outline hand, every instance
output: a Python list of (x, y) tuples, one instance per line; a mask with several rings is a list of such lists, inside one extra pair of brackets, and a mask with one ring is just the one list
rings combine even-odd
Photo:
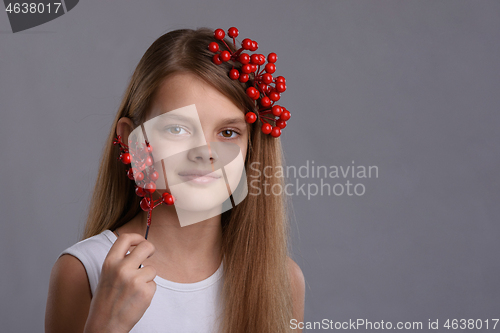
[[(141, 235), (134, 233), (126, 233), (119, 236), (108, 253), (103, 264), (101, 274), (90, 308), (85, 328), (85, 333), (96, 332), (111, 332), (116, 333), (129, 332), (140, 319), (149, 306), (156, 290), (154, 279), (157, 271), (151, 266), (139, 267), (145, 259), (149, 258), (155, 251), (154, 245)], [(131, 246), (136, 246), (129, 255), (125, 255)]]

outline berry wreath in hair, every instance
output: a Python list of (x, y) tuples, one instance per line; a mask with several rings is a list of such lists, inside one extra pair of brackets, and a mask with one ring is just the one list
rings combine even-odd
[(246, 113), (245, 118), (246, 122), (253, 123), (259, 118), (262, 124), (261, 130), (265, 134), (269, 134), (273, 137), (280, 137), (282, 130), (287, 126), (286, 122), (290, 119), (291, 113), (285, 107), (275, 104), (280, 98), (282, 93), (286, 90), (286, 79), (282, 76), (272, 77), (276, 70), (275, 62), (277, 61), (277, 55), (273, 52), (268, 54), (266, 63), (266, 58), (263, 54), (255, 53), (250, 55), (242, 51), (247, 50), (254, 52), (258, 49), (258, 43), (246, 37), (241, 43), (241, 48), (237, 48), (235, 39), (239, 34), (238, 28), (232, 27), (228, 31), (228, 36), (232, 38), (234, 47), (238, 51), (232, 52), (224, 40), (225, 34), (224, 30), (218, 28), (214, 32), (214, 38), (226, 44), (227, 50), (220, 51), (218, 42), (212, 42), (208, 45), (208, 49), (215, 54), (212, 59), (213, 63), (218, 65), (228, 61), (238, 62), (242, 64), (241, 68), (241, 72), (233, 66), (227, 75), (234, 80), (238, 80), (243, 83), (250, 81), (252, 85), (246, 89), (247, 96), (258, 103), (259, 107), (257, 113), (250, 111)]

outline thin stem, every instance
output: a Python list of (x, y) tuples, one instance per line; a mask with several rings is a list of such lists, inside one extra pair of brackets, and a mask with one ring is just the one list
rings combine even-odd
[(225, 39), (220, 40), (223, 42), (229, 52), (231, 52), (231, 50), (227, 44), (224, 40)]
[(238, 51), (235, 52), (235, 56), (237, 57), (241, 54), (244, 49), (242, 46)]
[(274, 118), (269, 117), (261, 115), (260, 118), (263, 118), (268, 119), (272, 121), (276, 121), (276, 119)]
[(159, 199), (153, 207), (152, 209), (153, 209), (162, 204), (163, 203), (162, 199)]

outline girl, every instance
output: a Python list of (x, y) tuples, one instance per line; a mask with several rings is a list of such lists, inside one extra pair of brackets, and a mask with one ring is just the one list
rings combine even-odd
[[(283, 178), (266, 175), (249, 165), (278, 167), (282, 165), (282, 153), (279, 139), (263, 134), (259, 124), (245, 122), (245, 113), (256, 110), (256, 103), (246, 95), (249, 84), (230, 79), (228, 73), (238, 63), (227, 62), (217, 65), (212, 61), (213, 53), (206, 47), (215, 40), (223, 50), (226, 46), (214, 37), (213, 29), (201, 28), (196, 30), (184, 29), (170, 32), (157, 39), (144, 54), (133, 75), (112, 127), (101, 164), (82, 241), (63, 251), (52, 269), (45, 319), (46, 332), (221, 332), (225, 333), (246, 332), (289, 332), (291, 319), (303, 322), (304, 300), (304, 279), (299, 266), (288, 257), (288, 230), (283, 196), (263, 195), (262, 184), (283, 186)], [(251, 192), (232, 209), (198, 222), (183, 227), (173, 205), (161, 205), (155, 208), (148, 239), (145, 239), (147, 213), (140, 208), (140, 197), (136, 195), (134, 183), (126, 177), (126, 167), (118, 160), (119, 151), (112, 143), (117, 134), (127, 143), (132, 132), (148, 121), (187, 106), (195, 106), (206, 142), (230, 143), (238, 147), (244, 159), (245, 170), (253, 185), (261, 187), (260, 195)], [(173, 142), (189, 140), (193, 134), (184, 123), (172, 123), (163, 129), (164, 136)], [(189, 149), (182, 157), (195, 167), (214, 158), (202, 149)], [(154, 192), (155, 198), (161, 197), (163, 190)], [(235, 53), (233, 46), (226, 39), (226, 44)]]

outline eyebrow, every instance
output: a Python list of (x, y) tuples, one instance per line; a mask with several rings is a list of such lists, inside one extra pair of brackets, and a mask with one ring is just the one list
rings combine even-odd
[[(235, 117), (236, 118), (225, 118), (221, 119), (218, 123), (220, 125), (245, 125), (246, 123), (244, 119)], [(180, 114), (176, 114), (176, 113), (169, 114), (169, 112), (167, 112), (163, 114), (162, 113), (161, 117), (166, 117), (179, 120), (183, 120), (188, 121), (193, 119), (191, 117), (187, 117)]]
[(222, 119), (219, 123), (222, 125), (242, 124), (245, 124), (245, 120), (241, 118), (224, 118), (226, 119)]

